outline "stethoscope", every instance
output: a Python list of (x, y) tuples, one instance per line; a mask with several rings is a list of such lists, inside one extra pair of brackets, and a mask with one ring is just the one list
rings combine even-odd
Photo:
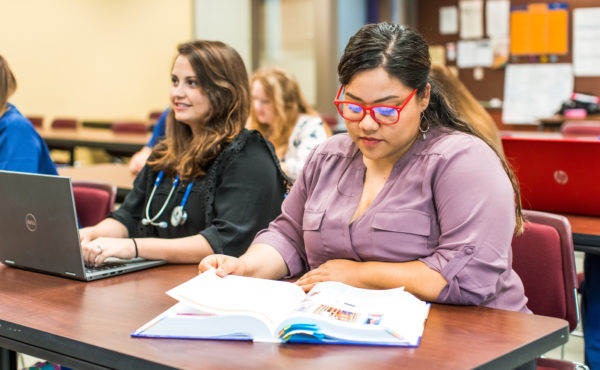
[[(180, 181), (178, 174), (173, 181), (173, 185), (166, 199), (158, 213), (154, 217), (150, 217), (150, 206), (154, 196), (155, 192), (164, 176), (164, 172), (160, 171), (156, 179), (150, 196), (145, 209), (145, 216), (141, 221), (143, 225), (150, 225), (157, 226), (161, 228), (167, 228), (168, 226), (167, 221), (155, 222), (161, 216), (164, 211)], [(184, 209), (192, 187), (193, 182), (190, 182), (187, 187), (184, 195), (180, 204), (173, 209), (170, 220), (172, 226), (176, 227), (182, 225), (186, 222), (188, 215)]]

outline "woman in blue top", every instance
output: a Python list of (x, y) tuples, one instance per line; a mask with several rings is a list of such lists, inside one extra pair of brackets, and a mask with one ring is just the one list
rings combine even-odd
[(16, 92), (17, 82), (5, 59), (0, 54), (0, 170), (4, 170), (57, 175), (56, 168), (49, 155), (48, 147), (35, 130), (32, 125), (17, 109), (14, 105), (8, 103), (8, 99)]

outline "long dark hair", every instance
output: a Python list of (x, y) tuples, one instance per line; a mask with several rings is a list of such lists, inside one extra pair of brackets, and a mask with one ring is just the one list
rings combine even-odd
[(167, 119), (166, 138), (155, 147), (149, 164), (156, 170), (162, 170), (170, 176), (177, 174), (186, 181), (205, 174), (209, 165), (221, 152), (241, 131), (249, 114), (250, 102), (248, 75), (243, 61), (238, 53), (227, 44), (217, 41), (196, 40), (178, 45), (178, 56), (186, 57), (194, 70), (200, 86), (211, 104), (199, 136), (195, 138), (189, 126), (175, 120), (174, 112), (171, 110)]
[(431, 65), (428, 45), (420, 35), (409, 27), (382, 22), (377, 24), (369, 24), (362, 27), (349, 41), (338, 65), (339, 80), (342, 85), (347, 85), (357, 73), (381, 67), (385, 69), (389, 75), (397, 78), (406, 86), (412, 89), (417, 89), (417, 96), (423, 99), (428, 83), (431, 87), (429, 105), (423, 113), (421, 124), (427, 127), (439, 126), (452, 130), (463, 132), (477, 137), (486, 142), (498, 156), (515, 192), (515, 212), (516, 220), (515, 233), (521, 233), (523, 226), (523, 218), (522, 214), (520, 192), (517, 180), (504, 157), (496, 150), (495, 146), (468, 123), (458, 118), (448, 104), (437, 84), (430, 76)]

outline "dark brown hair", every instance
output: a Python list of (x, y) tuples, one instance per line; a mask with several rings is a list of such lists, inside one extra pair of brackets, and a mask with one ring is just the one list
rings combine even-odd
[(194, 138), (191, 128), (187, 125), (175, 120), (174, 112), (170, 111), (167, 119), (166, 138), (155, 147), (149, 164), (157, 171), (163, 171), (170, 176), (178, 174), (185, 182), (205, 174), (209, 165), (238, 134), (243, 128), (250, 110), (248, 75), (243, 61), (238, 53), (227, 44), (217, 41), (196, 40), (178, 45), (178, 55), (187, 58), (196, 74), (200, 87), (211, 104), (199, 135)]
[(13, 95), (17, 87), (17, 83), (15, 78), (7, 62), (1, 54), (0, 56), (0, 116), (4, 113), (8, 99)]
[(458, 118), (448, 104), (436, 82), (429, 78), (431, 66), (428, 45), (420, 35), (409, 27), (382, 22), (377, 24), (369, 24), (362, 27), (350, 40), (338, 65), (338, 71), (339, 79), (342, 85), (347, 85), (355, 75), (361, 72), (381, 67), (385, 69), (389, 75), (397, 78), (406, 86), (412, 89), (417, 89), (417, 96), (423, 98), (428, 82), (431, 87), (429, 105), (423, 113), (422, 121), (430, 126), (439, 126), (473, 135), (487, 143), (498, 156), (515, 192), (515, 211), (516, 221), (515, 232), (520, 233), (523, 228), (523, 219), (519, 186), (516, 179), (507, 162), (490, 141), (482, 135), (468, 123)]

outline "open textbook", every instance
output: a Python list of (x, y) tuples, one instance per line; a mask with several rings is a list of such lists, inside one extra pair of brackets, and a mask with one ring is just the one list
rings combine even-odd
[(357, 288), (338, 282), (320, 282), (307, 294), (295, 283), (229, 275), (221, 279), (212, 269), (166, 292), (179, 302), (134, 332), (131, 336), (138, 337), (189, 338), (206, 339), (247, 340), (275, 342), (303, 342), (364, 344), (401, 346), (418, 346), (422, 335), (430, 304), (420, 300), (401, 288), (385, 290), (370, 290)]

